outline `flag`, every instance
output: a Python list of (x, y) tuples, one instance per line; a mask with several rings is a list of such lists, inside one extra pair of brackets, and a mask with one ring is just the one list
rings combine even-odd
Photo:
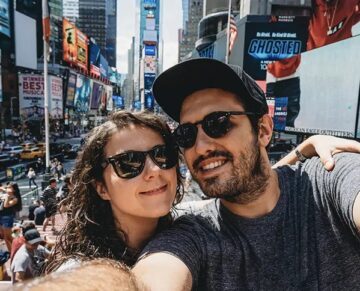
[(229, 43), (228, 54), (230, 55), (236, 40), (237, 36), (238, 33), (236, 24), (234, 16), (231, 13), (230, 16), (230, 24), (228, 29), (229, 33)]
[(50, 30), (50, 16), (49, 12), (48, 1), (46, 0), (42, 0), (42, 15), (43, 33), (43, 39), (48, 43), (49, 43), (51, 31)]

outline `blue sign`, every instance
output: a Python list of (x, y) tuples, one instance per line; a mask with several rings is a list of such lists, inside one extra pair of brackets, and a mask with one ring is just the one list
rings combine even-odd
[(156, 4), (157, 0), (143, 0), (144, 7), (156, 7)]
[(115, 108), (120, 109), (125, 109), (125, 102), (124, 97), (120, 96), (113, 95), (113, 101)]
[(0, 33), (1, 33), (9, 37), (10, 37), (10, 27), (9, 8), (9, 1), (7, 0), (0, 0)]
[(281, 131), (285, 130), (287, 114), (288, 97), (276, 97), (275, 99), (274, 118), (273, 116), (274, 125), (274, 129), (277, 130), (281, 130)]
[(133, 102), (133, 106), (134, 110), (141, 110), (141, 101), (139, 100), (134, 100)]
[(268, 60), (278, 60), (288, 58), (301, 53), (302, 44), (300, 40), (296, 40), (290, 39), (291, 40), (281, 39), (252, 39), (249, 46), (248, 50), (248, 54), (257, 59)]
[(107, 60), (101, 55), (100, 56), (100, 73), (102, 77), (107, 78), (108, 76), (109, 67), (108, 64)]
[(145, 45), (145, 55), (148, 56), (155, 56), (156, 54), (156, 46), (154, 45)]
[(156, 75), (154, 74), (145, 73), (144, 76), (144, 89), (147, 90), (151, 90), (151, 89), (156, 77)]
[(145, 91), (145, 103), (144, 105), (145, 109), (153, 111), (154, 107), (154, 98), (151, 92), (146, 93)]

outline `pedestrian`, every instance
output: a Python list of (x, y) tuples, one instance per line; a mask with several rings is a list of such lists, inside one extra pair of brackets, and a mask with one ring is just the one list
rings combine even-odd
[(30, 167), (27, 175), (29, 180), (29, 186), (30, 190), (32, 189), (31, 186), (32, 182), (34, 184), (36, 188), (38, 187), (36, 181), (35, 182), (36, 176), (36, 174), (33, 168), (31, 167)]
[(56, 172), (58, 179), (59, 180), (64, 174), (63, 164), (59, 161), (57, 164), (56, 168)]
[(44, 169), (43, 164), (44, 166), (43, 160), (39, 157), (37, 160), (36, 164), (37, 172), (39, 173), (43, 173), (44, 171)]
[[(140, 259), (133, 270), (149, 289), (181, 290), (357, 290), (360, 285), (360, 154), (340, 153), (332, 157), (333, 149), (323, 157), (326, 167), (332, 168), (336, 162), (335, 168), (328, 173), (322, 165), (319, 158), (305, 159), (308, 155), (313, 153), (314, 148), (309, 147), (310, 153), (301, 144), (290, 155), (303, 161), (293, 166), (283, 166), (272, 170), (266, 149), (273, 133), (273, 121), (269, 115), (265, 95), (256, 82), (239, 67), (227, 65), (217, 60), (202, 58), (183, 62), (162, 73), (153, 84), (153, 93), (156, 101), (169, 116), (179, 123), (174, 135), (193, 177), (207, 196), (213, 198), (204, 206), (187, 215), (178, 218), (170, 228), (160, 233), (144, 248)], [(360, 144), (352, 140), (352, 148), (360, 153)], [(323, 144), (315, 149), (322, 151)], [(304, 144), (312, 142), (310, 137)]]
[(36, 229), (34, 222), (26, 222), (21, 225), (21, 236), (19, 236), (13, 239), (12, 244), (10, 258), (10, 262), (12, 261), (16, 253), (19, 249), (25, 242), (25, 238), (24, 235), (26, 232), (27, 231), (31, 229)]
[(11, 264), (12, 278), (12, 283), (22, 282), (25, 280), (33, 278), (40, 276), (43, 270), (45, 259), (49, 256), (50, 252), (44, 247), (39, 244), (45, 242), (41, 237), (39, 232), (35, 229), (31, 229), (26, 231), (24, 235), (25, 241), (24, 245), (22, 245), (16, 253), (13, 259)]
[(40, 200), (33, 200), (33, 203), (29, 206), (28, 211), (28, 219), (30, 220), (34, 220), (35, 216), (34, 217), (34, 212), (40, 205)]
[(49, 186), (47, 186), (43, 193), (41, 197), (41, 200), (44, 204), (46, 215), (46, 217), (43, 224), (43, 229), (44, 233), (49, 222), (50, 220), (52, 224), (52, 231), (56, 231), (55, 226), (55, 217), (57, 210), (57, 202), (56, 198), (57, 190), (57, 181), (54, 177), (49, 180)]
[(11, 181), (6, 187), (6, 193), (1, 195), (0, 200), (0, 236), (4, 239), (9, 252), (11, 252), (12, 236), (12, 229), (16, 213), (22, 210), (22, 202), (19, 188), (17, 183)]
[(45, 204), (41, 201), (40, 200), (40, 205), (34, 211), (34, 219), (35, 225), (40, 226), (38, 225), (43, 225), (46, 217), (46, 211), (44, 205)]

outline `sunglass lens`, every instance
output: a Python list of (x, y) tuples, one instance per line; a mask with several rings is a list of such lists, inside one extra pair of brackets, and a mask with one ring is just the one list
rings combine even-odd
[(174, 137), (178, 145), (183, 148), (188, 148), (192, 147), (195, 143), (197, 134), (197, 127), (193, 124), (188, 123), (190, 124), (183, 124), (178, 126), (174, 132)]
[(151, 156), (154, 162), (162, 169), (169, 169), (175, 166), (177, 162), (178, 157), (176, 149), (172, 146), (168, 145), (164, 145), (162, 146), (157, 147), (151, 152)]
[(140, 174), (144, 166), (145, 160), (145, 156), (143, 153), (139, 152), (128, 152), (121, 155), (117, 158), (115, 162), (116, 168), (117, 171), (119, 176), (126, 179), (135, 177)]
[(202, 123), (203, 129), (204, 130), (206, 134), (212, 138), (218, 138), (223, 136), (228, 132), (231, 127), (231, 124), (229, 119), (229, 115), (228, 115), (224, 112), (214, 112), (216, 113), (212, 113), (205, 117)]

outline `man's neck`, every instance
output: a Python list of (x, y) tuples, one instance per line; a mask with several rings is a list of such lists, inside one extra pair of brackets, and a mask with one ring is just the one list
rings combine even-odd
[(234, 214), (240, 216), (247, 218), (256, 218), (261, 217), (271, 212), (276, 206), (280, 196), (280, 190), (276, 171), (271, 170), (269, 180), (267, 186), (261, 195), (255, 200), (246, 204), (241, 204), (234, 202), (229, 202), (221, 198), (221, 203), (230, 211)]

